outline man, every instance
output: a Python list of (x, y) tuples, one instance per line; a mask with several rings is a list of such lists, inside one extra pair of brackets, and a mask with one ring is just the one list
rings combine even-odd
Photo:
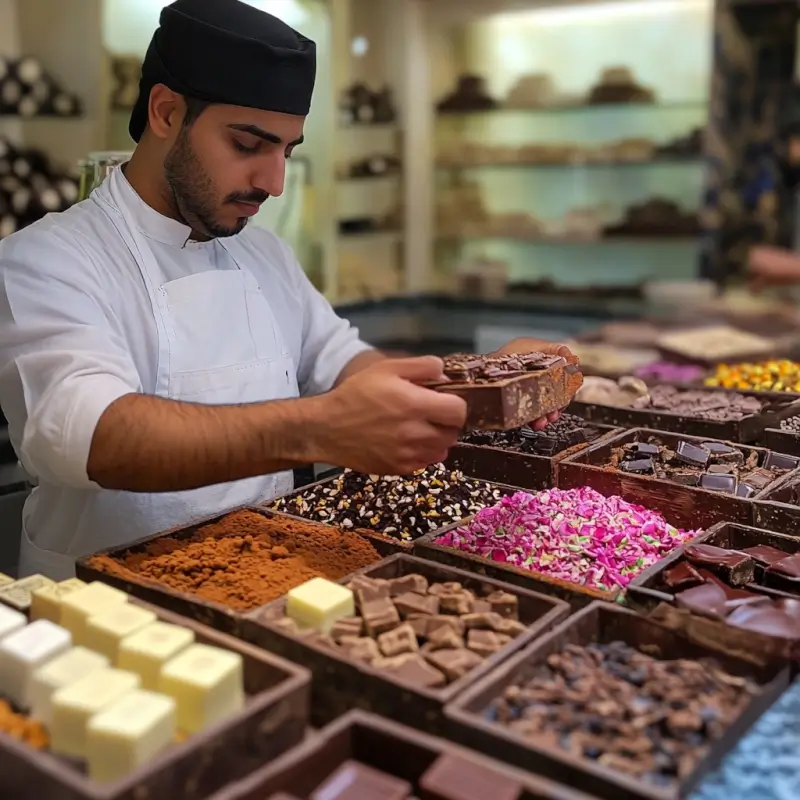
[(284, 242), (246, 223), (264, 201), (283, 192), (285, 160), (301, 142), (315, 77), (315, 44), (274, 18), (236, 0), (179, 0), (164, 10), (144, 63), (139, 100), (131, 116), (130, 133), (138, 145), (129, 163), (116, 171), (85, 202), (34, 225), (0, 244), (0, 400), (17, 454), (38, 483), (24, 509), (21, 570), (63, 578), (72, 573), (75, 558), (242, 504), (265, 501), (292, 489), (291, 467), (321, 461), (373, 473), (408, 473), (445, 457), (465, 420), (464, 401), (422, 388), (417, 384), (442, 377), (442, 363), (434, 358), (388, 360), (365, 345), (309, 283)]

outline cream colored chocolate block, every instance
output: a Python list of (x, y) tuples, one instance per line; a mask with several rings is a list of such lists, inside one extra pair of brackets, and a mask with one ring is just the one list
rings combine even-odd
[(243, 674), (243, 661), (240, 655), (223, 649), (195, 643), (166, 664), (161, 671), (158, 691), (172, 697), (177, 703), (179, 729), (187, 733), (196, 733), (240, 711), (244, 705)]
[(72, 592), (83, 588), (88, 584), (76, 578), (72, 578), (55, 584), (42, 586), (31, 593), (30, 616), (32, 620), (44, 618), (57, 624), (61, 624), (61, 602), (63, 597)]
[(65, 595), (61, 600), (61, 624), (72, 633), (75, 644), (85, 645), (86, 625), (88, 619), (100, 611), (104, 611), (127, 602), (128, 594), (100, 582), (92, 582), (83, 588)]
[(109, 667), (109, 658), (80, 646), (76, 646), (50, 661), (35, 671), (31, 680), (30, 703), (31, 715), (49, 727), (52, 719), (52, 697), (58, 690), (71, 685), (99, 670)]
[(194, 632), (176, 625), (160, 622), (155, 622), (145, 628), (127, 637), (120, 643), (118, 663), (119, 668), (132, 671), (140, 675), (143, 688), (154, 691), (158, 689), (159, 676), (163, 665), (194, 642)]
[(173, 699), (164, 695), (136, 689), (92, 718), (88, 724), (87, 741), (87, 755), (90, 779), (100, 782), (108, 782), (120, 779), (138, 767), (148, 762), (173, 743), (176, 731), (176, 705)]
[(0, 641), (0, 693), (22, 709), (28, 709), (30, 705), (30, 694), (33, 675), (38, 668), (69, 649), (72, 643), (70, 633), (63, 628), (47, 620), (37, 620)]
[(27, 620), (24, 614), (11, 608), (0, 605), (0, 639), (1, 639), (24, 628), (27, 624)]
[(3, 573), (0, 573), (0, 587), (3, 587), (15, 582), (15, 579)]
[(87, 744), (87, 730), (90, 719), (141, 686), (139, 676), (134, 673), (110, 668), (104, 668), (95, 671), (78, 681), (55, 692), (52, 697), (52, 715), (50, 729), (52, 752), (85, 759)]
[(106, 656), (114, 664), (118, 663), (119, 647), (122, 640), (151, 624), (157, 620), (156, 614), (146, 609), (125, 603), (116, 606), (89, 618), (86, 625), (85, 642), (87, 647)]
[(36, 574), (17, 581), (15, 581), (0, 588), (0, 602), (5, 603), (20, 611), (27, 611), (31, 605), (31, 593), (40, 588), (47, 585), (54, 585), (54, 581), (42, 575)]
[(354, 596), (350, 589), (322, 578), (314, 578), (292, 589), (287, 596), (286, 615), (303, 628), (311, 628), (325, 634), (329, 633), (335, 622), (341, 618), (354, 616), (355, 612)]

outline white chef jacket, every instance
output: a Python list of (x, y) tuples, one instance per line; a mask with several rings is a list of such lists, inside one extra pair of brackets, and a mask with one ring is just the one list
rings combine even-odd
[(60, 214), (52, 214), (0, 243), (0, 404), (8, 420), (11, 440), (22, 463), (38, 484), (24, 506), (21, 573), (44, 572), (60, 579), (73, 573), (75, 558), (126, 544), (172, 527), (240, 505), (265, 501), (291, 489), (291, 472), (184, 492), (141, 494), (103, 490), (89, 479), (86, 464), (97, 421), (113, 401), (134, 391), (198, 403), (240, 403), (289, 398), (328, 391), (349, 361), (368, 348), (311, 285), (285, 243), (271, 233), (251, 225), (235, 237), (207, 242), (189, 242), (190, 228), (155, 211), (138, 196), (119, 168), (87, 200)]

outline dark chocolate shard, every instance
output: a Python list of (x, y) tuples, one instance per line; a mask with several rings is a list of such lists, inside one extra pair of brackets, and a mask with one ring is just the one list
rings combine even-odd
[(795, 469), (800, 465), (800, 459), (786, 454), (770, 451), (767, 455), (762, 466), (767, 469), (785, 470), (787, 471)]
[(703, 579), (699, 572), (687, 561), (682, 561), (676, 565), (666, 570), (663, 575), (663, 580), (666, 587), (675, 590), (682, 590), (704, 583)]
[(638, 456), (656, 456), (659, 454), (660, 450), (659, 446), (655, 444), (643, 442), (635, 442), (635, 451)]
[(725, 607), (726, 597), (724, 591), (717, 585), (709, 582), (683, 591), (675, 595), (675, 603), (680, 608), (685, 608), (696, 614), (717, 619), (722, 618), (726, 612)]
[(741, 552), (748, 555), (761, 564), (768, 566), (786, 558), (789, 554), (775, 547), (761, 544), (755, 546), (741, 549)]
[(757, 468), (748, 472), (741, 476), (741, 481), (759, 491), (765, 488), (776, 479), (775, 474), (762, 468)]
[(621, 471), (638, 474), (645, 474), (653, 472), (654, 468), (654, 464), (652, 459), (648, 458), (649, 459), (639, 459), (622, 462), (619, 467)]
[(676, 448), (676, 458), (680, 461), (695, 466), (705, 467), (710, 459), (710, 454), (708, 450), (685, 441), (680, 441)]
[(734, 493), (737, 483), (735, 476), (726, 474), (716, 474), (706, 473), (701, 476), (699, 487), (710, 491), (714, 491), (728, 493)]
[(319, 786), (310, 796), (310, 800), (381, 800), (408, 800), (412, 793), (412, 787), (408, 782), (350, 759), (344, 763)]
[(732, 586), (743, 586), (754, 581), (754, 561), (746, 554), (706, 544), (689, 544), (684, 549), (684, 555), (693, 564), (707, 567), (721, 576)]

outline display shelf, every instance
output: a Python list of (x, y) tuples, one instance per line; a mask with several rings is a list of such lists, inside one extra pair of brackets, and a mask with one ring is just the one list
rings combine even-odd
[(697, 237), (676, 235), (672, 236), (623, 236), (601, 237), (594, 239), (565, 238), (528, 236), (507, 234), (443, 234), (437, 235), (437, 242), (444, 243), (453, 243), (469, 241), (484, 241), (497, 240), (537, 246), (571, 247), (580, 247), (641, 245), (676, 246), (684, 247), (689, 246), (695, 247), (698, 243)]
[(665, 157), (644, 161), (583, 161), (579, 160), (553, 163), (529, 161), (518, 161), (463, 163), (457, 164), (437, 161), (436, 168), (441, 171), (454, 171), (520, 168), (528, 170), (539, 169), (590, 169), (644, 169), (663, 166), (701, 168), (705, 162), (704, 158), (699, 155), (682, 157)]
[(610, 111), (616, 113), (643, 112), (697, 111), (705, 112), (707, 108), (707, 100), (695, 100), (671, 101), (663, 101), (652, 103), (639, 102), (601, 103), (594, 104), (578, 103), (560, 106), (543, 106), (516, 107), (500, 105), (494, 108), (454, 110), (440, 110), (435, 114), (438, 120), (462, 117), (474, 117), (519, 114), (580, 114), (606, 112)]

